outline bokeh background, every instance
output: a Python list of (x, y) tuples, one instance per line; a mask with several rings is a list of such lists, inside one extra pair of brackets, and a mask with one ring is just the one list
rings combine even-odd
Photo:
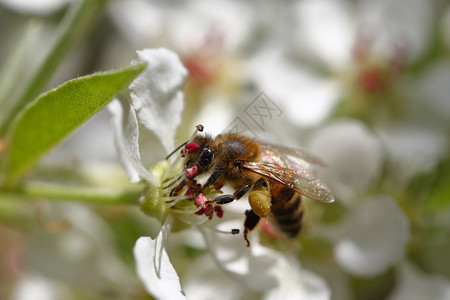
[[(307, 201), (306, 225), (294, 250), (302, 265), (325, 279), (331, 292), (331, 299), (450, 299), (450, 162), (449, 151), (450, 115), (450, 4), (444, 0), (388, 0), (208, 1), (106, 1), (84, 36), (73, 45), (47, 84), (49, 89), (78, 76), (126, 66), (140, 49), (166, 47), (178, 53), (190, 73), (185, 87), (185, 107), (177, 138), (180, 143), (190, 136), (194, 125), (200, 123), (214, 135), (233, 128), (261, 140), (303, 149), (323, 159), (327, 166), (316, 173), (333, 191), (337, 202), (326, 205)], [(0, 195), (0, 299), (29, 299), (32, 294), (48, 299), (149, 299), (135, 273), (131, 247), (139, 236), (153, 234), (152, 222), (135, 207), (120, 205), (99, 206), (37, 198), (19, 199)], [(0, 0), (0, 86), (12, 76), (9, 66), (18, 61), (14, 77), (26, 79), (44, 56), (61, 23), (76, 0)], [(109, 113), (103, 110), (40, 161), (32, 177), (53, 182), (71, 183), (85, 180), (88, 184), (110, 186), (128, 184), (115, 152)], [(190, 262), (206, 252), (181, 238), (172, 248), (171, 258), (182, 280), (189, 277)], [(144, 161), (149, 166), (165, 157), (155, 138), (145, 145)], [(21, 89), (22, 80), (13, 83), (11, 90), (0, 89), (2, 98), (11, 97)], [(277, 241), (262, 234), (262, 242), (276, 249)], [(259, 294), (245, 292), (246, 297), (260, 298)]]

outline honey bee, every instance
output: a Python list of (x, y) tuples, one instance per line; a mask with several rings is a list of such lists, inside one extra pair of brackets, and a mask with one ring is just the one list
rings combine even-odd
[(310, 164), (322, 165), (319, 160), (299, 150), (262, 143), (239, 134), (225, 133), (213, 138), (208, 135), (197, 135), (190, 144), (195, 146), (195, 151), (189, 151), (186, 155), (186, 162), (185, 169), (196, 168), (196, 173), (191, 175), (191, 179), (203, 174), (210, 174), (203, 186), (202, 189), (215, 184), (229, 184), (236, 189), (233, 194), (221, 195), (207, 202), (214, 204), (226, 204), (242, 198), (247, 192), (251, 210), (247, 211), (244, 226), (244, 237), (249, 247), (248, 233), (255, 228), (261, 218), (269, 217), (276, 226), (289, 237), (295, 237), (301, 229), (304, 212), (302, 202), (302, 196), (322, 202), (330, 203), (334, 201), (334, 197), (328, 187), (312, 175), (308, 169)]

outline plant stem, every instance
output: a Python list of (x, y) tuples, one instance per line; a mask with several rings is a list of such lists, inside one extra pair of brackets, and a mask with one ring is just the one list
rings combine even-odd
[(83, 202), (102, 204), (138, 204), (138, 200), (142, 193), (142, 188), (118, 190), (110, 188), (98, 188), (78, 186), (72, 186), (52, 184), (37, 182), (26, 182), (16, 187), (5, 187), (0, 189), (0, 200), (4, 197), (25, 198), (25, 199), (34, 198), (44, 198), (54, 200), (73, 200)]
[(4, 119), (0, 125), (0, 137), (5, 136), (9, 127), (19, 112), (29, 103), (37, 97), (40, 92), (44, 89), (46, 84), (55, 71), (61, 61), (74, 44), (87, 34), (88, 30), (92, 25), (97, 16), (102, 10), (107, 0), (83, 0), (81, 1), (74, 1), (73, 5), (63, 20), (56, 35), (54, 42), (49, 48), (48, 52), (41, 63), (31, 77), (29, 81), (23, 84), (22, 91), (15, 99), (12, 99), (12, 107), (6, 114)]

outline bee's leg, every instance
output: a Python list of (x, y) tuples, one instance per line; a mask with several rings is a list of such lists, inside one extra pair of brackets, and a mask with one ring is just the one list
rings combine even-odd
[(253, 209), (246, 211), (246, 218), (244, 224), (244, 239), (245, 239), (247, 243), (247, 247), (251, 246), (247, 236), (249, 231), (253, 230), (255, 228), (258, 223), (260, 219), (260, 217), (254, 213)]
[(249, 231), (254, 229), (258, 223), (261, 217), (266, 217), (270, 214), (271, 206), (271, 196), (270, 192), (268, 188), (269, 182), (263, 177), (258, 180), (254, 184), (248, 197), (249, 203), (251, 207), (251, 210), (246, 211), (246, 218), (244, 224), (244, 238), (247, 242), (247, 246), (250, 246), (250, 243), (247, 237)]
[(215, 169), (207, 180), (207, 181), (204, 186), (208, 186), (214, 184), (220, 176), (223, 171), (223, 167), (221, 166), (219, 166), (215, 168)]
[(246, 194), (248, 190), (252, 187), (252, 183), (248, 183), (239, 187), (233, 194), (223, 195), (217, 197), (213, 200), (207, 202), (218, 204), (226, 204), (239, 199)]

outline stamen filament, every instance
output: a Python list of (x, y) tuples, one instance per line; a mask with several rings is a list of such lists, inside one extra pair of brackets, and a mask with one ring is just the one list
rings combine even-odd
[[(184, 180), (188, 178), (185, 176), (185, 172), (183, 172), (170, 179), (169, 181), (162, 184), (163, 190), (164, 194), (165, 193), (169, 190), (171, 190), (176, 186), (178, 185)], [(173, 183), (176, 181), (176, 184)], [(180, 180), (181, 178), (182, 180)]]
[[(171, 174), (173, 169), (178, 163), (182, 157), (181, 154), (179, 154), (170, 166), (166, 172), (164, 176), (166, 178)], [(198, 132), (203, 130), (203, 126), (201, 125), (197, 125), (195, 130), (193, 134), (187, 142), (186, 144), (191, 143), (196, 136)]]
[(172, 191), (174, 189), (185, 180), (183, 177), (183, 180), (180, 180), (175, 184), (162, 190), (164, 194), (170, 194)]
[(218, 233), (227, 234), (238, 234), (240, 232), (239, 229), (232, 229), (228, 231), (224, 230), (221, 230), (210, 226), (206, 226), (206, 228), (210, 230)]
[(162, 199), (167, 203), (172, 203), (176, 202), (175, 203), (174, 205), (180, 201), (183, 200), (191, 199), (191, 196), (179, 195), (181, 196), (173, 197), (163, 197)]
[(200, 209), (197, 206), (196, 208), (190, 209), (178, 209), (174, 210), (174, 213), (177, 214), (190, 214), (194, 213)]
[(207, 218), (202, 218), (204, 217), (197, 216), (196, 221), (194, 223), (192, 216), (196, 216), (197, 215), (190, 215), (189, 213), (190, 218), (184, 217), (188, 215), (187, 213), (183, 213), (182, 211), (178, 211), (177, 214), (178, 218), (183, 222), (191, 226), (198, 226), (203, 224), (209, 221)]

